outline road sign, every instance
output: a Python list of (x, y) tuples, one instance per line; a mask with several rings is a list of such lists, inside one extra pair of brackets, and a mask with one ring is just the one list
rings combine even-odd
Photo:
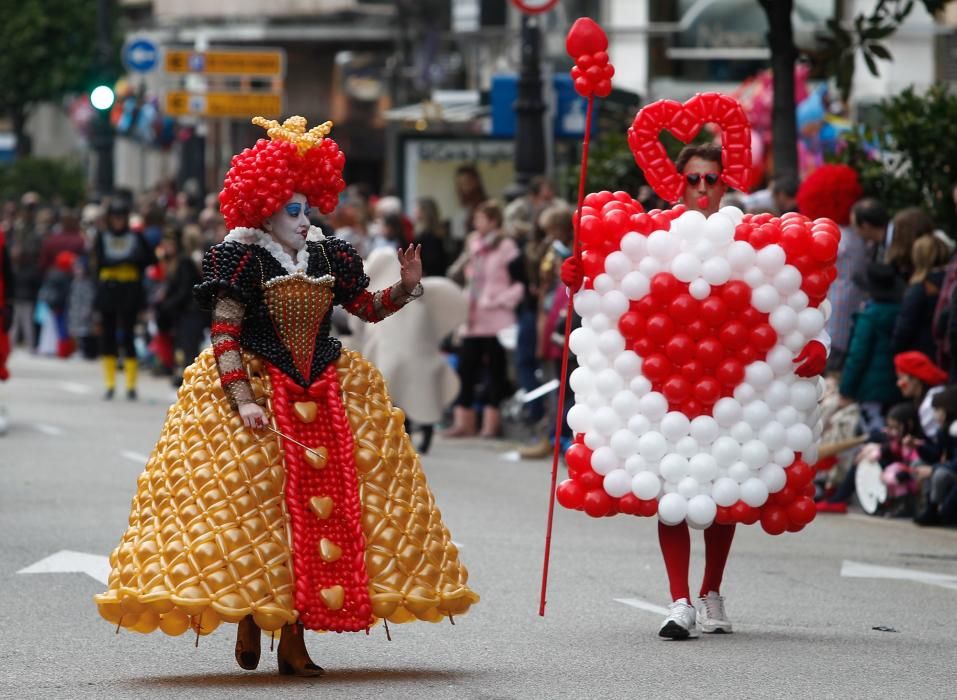
[(202, 52), (176, 49), (166, 49), (165, 54), (164, 67), (167, 74), (186, 74), (190, 73), (228, 75), (265, 76), (283, 76), (285, 72), (285, 52), (279, 49), (271, 50), (215, 50)]
[(231, 92), (192, 93), (185, 91), (171, 91), (166, 93), (165, 112), (171, 116), (197, 116), (227, 118), (240, 118), (256, 116), (277, 117), (282, 116), (282, 95), (277, 93)]
[(150, 39), (143, 37), (136, 37), (124, 45), (122, 53), (122, 62), (129, 71), (141, 73), (147, 73), (155, 70), (159, 62), (160, 51), (158, 45)]
[(528, 14), (538, 14), (546, 12), (550, 10), (557, 4), (558, 0), (512, 0), (513, 4), (522, 12)]

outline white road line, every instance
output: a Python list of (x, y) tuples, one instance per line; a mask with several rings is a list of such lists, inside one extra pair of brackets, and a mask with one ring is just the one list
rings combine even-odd
[(58, 573), (83, 573), (88, 575), (104, 585), (108, 583), (111, 567), (107, 556), (97, 555), (66, 550), (62, 550), (16, 572), (20, 574)]
[(42, 423), (33, 423), (32, 426), (37, 431), (49, 436), (60, 436), (64, 433), (62, 429), (53, 425)]
[(59, 387), (66, 392), (81, 395), (88, 395), (93, 393), (93, 389), (87, 385), (69, 381), (59, 382)]
[(142, 465), (145, 465), (149, 461), (149, 457), (140, 453), (126, 450), (120, 452), (120, 455), (124, 458)]
[(652, 613), (659, 615), (669, 615), (669, 610), (665, 608), (643, 600), (635, 598), (628, 598), (626, 599), (614, 599), (615, 601), (637, 609)]
[(954, 590), (957, 590), (957, 576), (924, 571), (913, 569), (908, 569), (869, 564), (845, 560), (842, 564), (840, 575), (844, 577), (861, 578), (876, 578), (912, 581)]

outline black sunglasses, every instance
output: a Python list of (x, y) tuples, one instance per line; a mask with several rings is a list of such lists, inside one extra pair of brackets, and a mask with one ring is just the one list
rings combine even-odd
[(698, 185), (703, 176), (706, 182), (710, 187), (716, 184), (720, 178), (720, 173), (708, 173), (702, 176), (700, 173), (689, 173), (685, 177), (689, 185), (694, 186)]

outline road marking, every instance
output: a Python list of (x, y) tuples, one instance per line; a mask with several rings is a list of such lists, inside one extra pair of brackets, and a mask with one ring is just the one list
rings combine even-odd
[(669, 610), (665, 608), (643, 600), (635, 598), (627, 598), (625, 599), (613, 599), (617, 602), (648, 612), (660, 615), (669, 615)]
[(69, 393), (84, 395), (88, 395), (93, 393), (93, 389), (87, 385), (75, 382), (67, 381), (58, 383), (61, 389)]
[(60, 573), (84, 573), (103, 584), (107, 584), (111, 568), (108, 557), (66, 550), (62, 550), (16, 572), (20, 574)]
[(142, 465), (145, 465), (149, 461), (149, 457), (140, 453), (132, 451), (125, 450), (120, 452), (121, 456), (124, 458)]
[(842, 577), (867, 578), (876, 578), (912, 581), (945, 588), (957, 591), (957, 576), (924, 571), (913, 569), (908, 569), (869, 564), (845, 560), (843, 560), (840, 573)]
[(49, 436), (60, 436), (63, 434), (63, 430), (59, 427), (43, 423), (33, 423), (32, 426), (37, 431)]

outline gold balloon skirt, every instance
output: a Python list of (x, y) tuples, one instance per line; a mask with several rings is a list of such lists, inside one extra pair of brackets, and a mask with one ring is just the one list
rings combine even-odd
[(381, 618), (396, 623), (420, 620), (435, 622), (465, 613), (480, 598), (467, 587), (467, 573), (438, 510), (404, 426), (404, 412), (392, 406), (379, 371), (356, 352), (345, 351), (309, 389), (302, 389), (276, 368), (248, 353), (244, 357), (255, 394), (265, 397), (274, 428), (312, 449), (308, 450), (271, 432), (247, 430), (221, 390), (213, 353), (208, 348), (186, 372), (175, 404), (171, 406), (160, 438), (138, 482), (127, 531), (110, 557), (109, 591), (94, 597), (101, 615), (115, 625), (146, 633), (157, 629), (174, 636), (191, 629), (206, 635), (223, 622), (237, 623), (250, 614), (261, 629), (271, 631), (298, 620), (311, 630), (364, 631)]

